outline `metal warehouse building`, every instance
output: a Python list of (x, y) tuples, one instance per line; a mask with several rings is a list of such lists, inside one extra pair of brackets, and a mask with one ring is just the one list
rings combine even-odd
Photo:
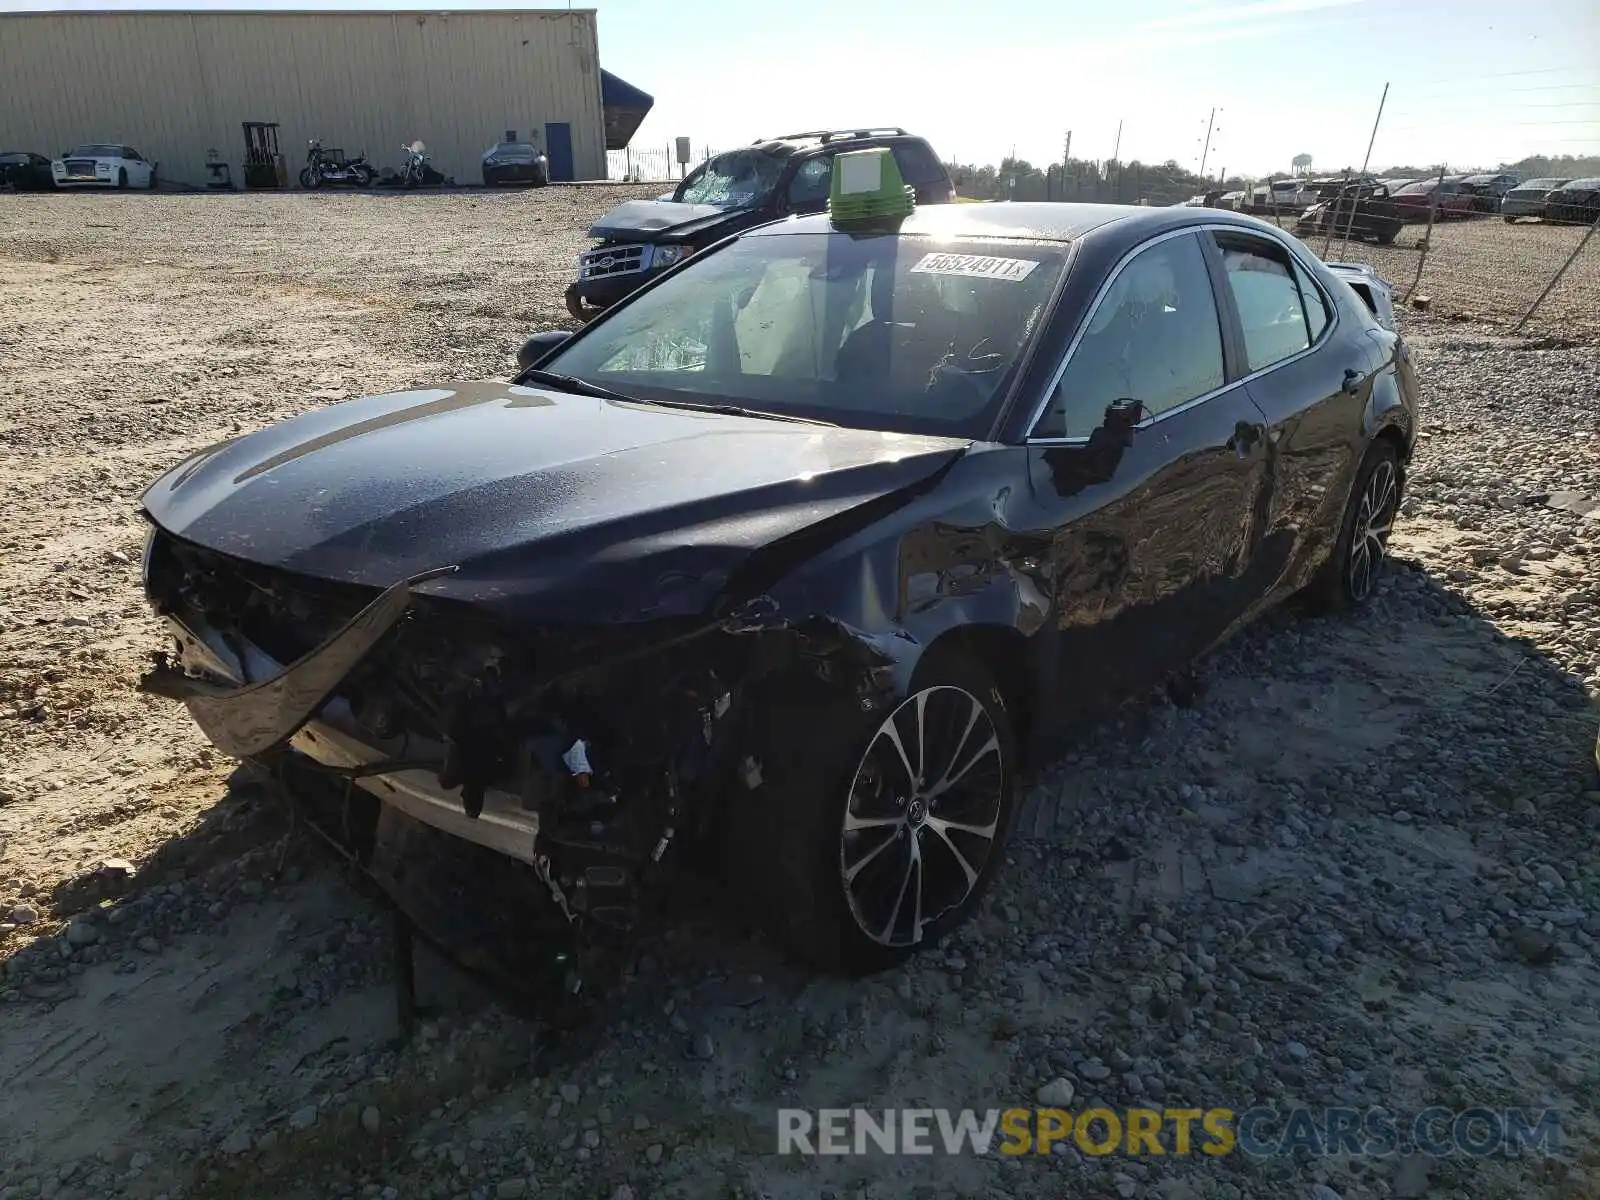
[(128, 144), (158, 164), (163, 181), (206, 186), (209, 150), (231, 165), (236, 186), (243, 178), (244, 122), (275, 122), (291, 182), (302, 164), (310, 137), (383, 167), (400, 165), (402, 144), (421, 138), (439, 170), (462, 183), (479, 182), (482, 153), (510, 129), (546, 150), (554, 180), (605, 178), (606, 129), (594, 10), (185, 12), (167, 11), (0, 13), (0, 149), (25, 149), (55, 156), (77, 143)]

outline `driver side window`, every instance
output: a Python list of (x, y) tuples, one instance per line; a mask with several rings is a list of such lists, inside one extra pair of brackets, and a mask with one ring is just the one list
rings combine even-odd
[(1220, 320), (1202, 249), (1195, 234), (1184, 234), (1152, 244), (1123, 266), (1091, 313), (1044, 413), (1031, 435), (1038, 438), (1086, 438), (1103, 423), (1106, 408), (1119, 400), (1136, 400), (1153, 417), (1223, 386), (1224, 374)]

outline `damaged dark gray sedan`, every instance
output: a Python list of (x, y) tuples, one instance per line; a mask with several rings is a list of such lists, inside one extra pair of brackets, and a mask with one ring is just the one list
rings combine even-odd
[(1299, 242), (1255, 218), (1203, 209), (997, 203), (930, 208), (882, 225), (844, 228), (824, 214), (762, 226), (693, 257), (569, 338), (550, 336), (514, 382), (446, 386), (338, 404), (198, 452), (148, 490), (147, 595), (176, 635), (176, 654), (146, 676), (147, 689), (183, 700), (218, 747), (321, 787), (316, 818), (363, 864), (405, 831), (530, 881), (526, 910), (484, 915), (526, 931), (629, 926), (670, 859), (712, 862), (790, 948), (827, 969), (873, 971), (938, 938), (970, 912), (999, 865), (1019, 773), (1051, 755), (1062, 730), (1151, 688), (1280, 600), (1302, 593), (1324, 608), (1357, 606), (1372, 594), (1416, 435), (1417, 380), (1403, 340)]

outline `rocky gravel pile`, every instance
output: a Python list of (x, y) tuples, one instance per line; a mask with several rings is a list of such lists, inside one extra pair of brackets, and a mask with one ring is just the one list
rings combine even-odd
[[(124, 515), (141, 478), (211, 438), (350, 392), (426, 378), (448, 368), (499, 374), (525, 324), (559, 320), (559, 294), (530, 268), (581, 243), (580, 213), (544, 211), (508, 196), (493, 222), (461, 197), (438, 197), (448, 252), (433, 248), (413, 199), (271, 197), (269, 206), (160, 197), (162, 224), (140, 224), (140, 202), (29, 207), (0, 241), (0, 346), (20, 394), (0, 400), (0, 480), (12, 518), (0, 571), (0, 1094), (0, 1198), (129, 1196), (751, 1198), (1119, 1197), (1140, 1200), (1588, 1197), (1600, 1194), (1600, 966), (1600, 787), (1593, 758), (1600, 713), (1600, 345), (1407, 316), (1427, 394), (1422, 441), (1386, 581), (1367, 612), (1328, 620), (1279, 612), (1203, 663), (1195, 695), (1138, 705), (1070, 747), (1026, 786), (1005, 871), (979, 915), (934, 952), (857, 984), (810, 977), (738, 925), (737, 898), (709, 896), (647, 943), (582, 1035), (551, 1050), (542, 1029), (425, 959), (423, 996), (444, 1006), (407, 1045), (394, 1045), (386, 920), (257, 789), (233, 780), (181, 716), (130, 691), (140, 657), (158, 641), (133, 592), (138, 532)], [(1404, 1123), (1431, 1106), (1560, 1112), (1561, 1142), (1553, 1155), (1091, 1154), (1070, 1138), (1045, 1156), (778, 1157), (776, 1109), (1033, 1106), (1388, 1110)], [(41, 360), (70, 336), (92, 347), (64, 387)], [(134, 264), (101, 274), (84, 268), (115, 238)], [(466, 239), (490, 228), (465, 266), (441, 280)], [(254, 238), (237, 272), (226, 238)], [(105, 381), (106, 354), (125, 359), (120, 384)], [(344, 254), (370, 258), (369, 271), (342, 271)], [(106, 308), (141, 319), (135, 339)], [(15, 282), (37, 264), (46, 285)]]

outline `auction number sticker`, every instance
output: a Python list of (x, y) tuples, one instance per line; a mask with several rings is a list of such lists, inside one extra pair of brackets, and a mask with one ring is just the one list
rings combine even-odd
[(1038, 261), (1010, 258), (935, 252), (926, 255), (910, 270), (917, 272), (1018, 281), (1028, 276), (1038, 265)]

